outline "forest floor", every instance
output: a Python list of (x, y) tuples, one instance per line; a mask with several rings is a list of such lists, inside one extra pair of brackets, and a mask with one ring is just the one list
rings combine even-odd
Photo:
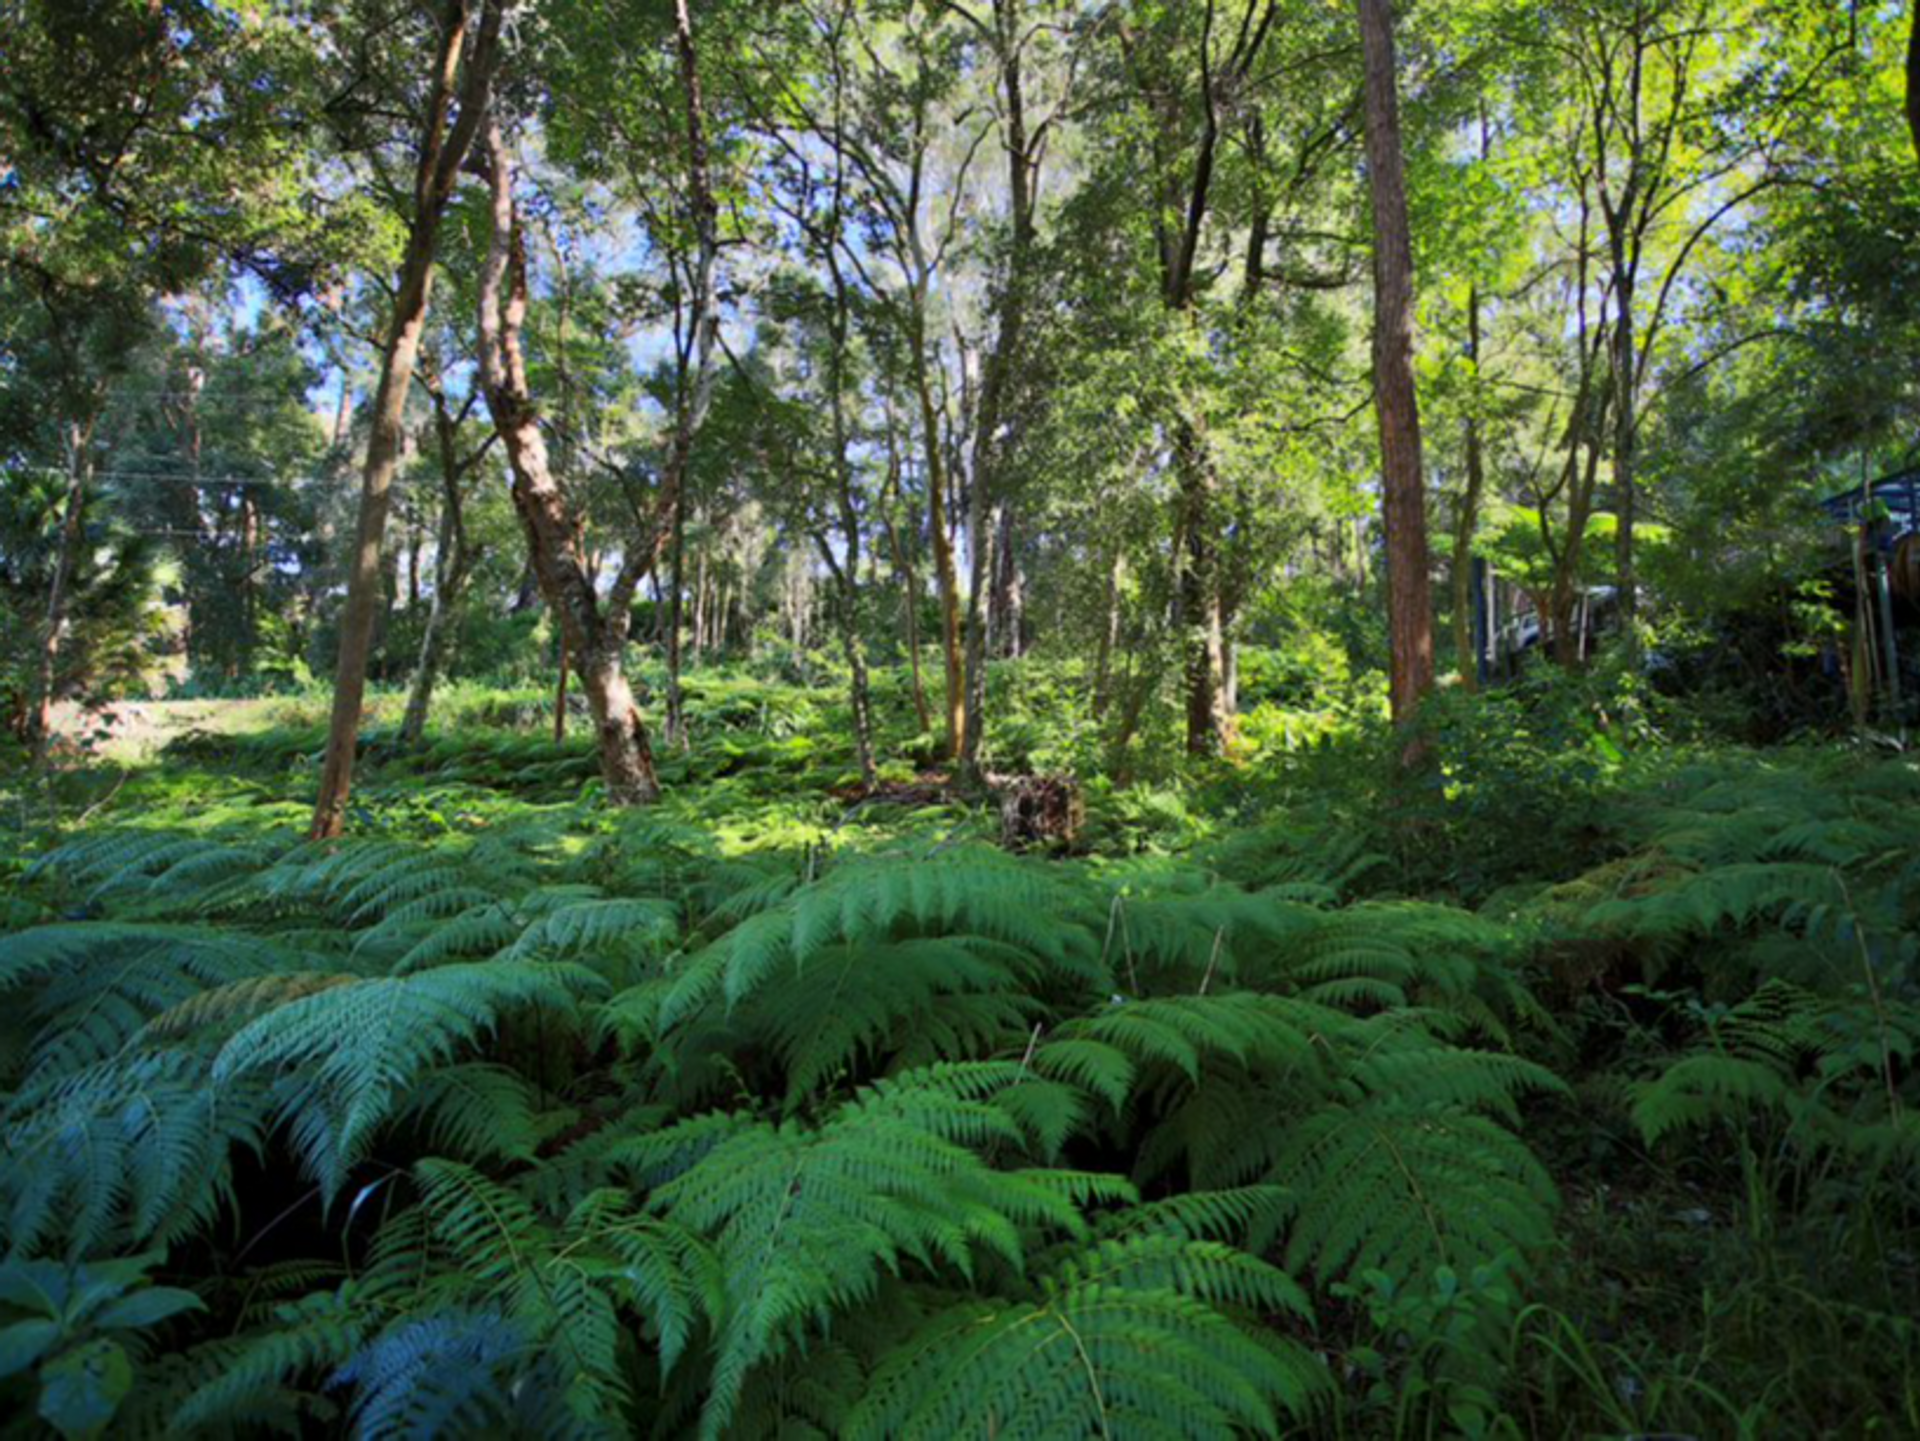
[[(932, 1434), (913, 1408), (964, 1435), (984, 1395), (1084, 1396), (1020, 1347), (990, 1384), (942, 1346), (947, 1324), (1019, 1330), (1049, 1311), (1095, 1327), (1118, 1296), (1132, 1319), (1093, 1353), (1107, 1394), (1135, 1385), (1193, 1435), (1920, 1434), (1920, 766), (1838, 743), (1753, 751), (1684, 732), (1679, 713), (1621, 707), (1557, 682), (1435, 702), (1435, 768), (1410, 777), (1373, 721), (1262, 704), (1233, 763), (1185, 761), (1168, 732), (1116, 781), (1074, 674), (1027, 662), (996, 676), (996, 772), (1077, 776), (1087, 820), (1071, 848), (1005, 855), (995, 806), (935, 784), (903, 675), (879, 673), (882, 804), (861, 797), (841, 691), (736, 668), (688, 676), (689, 748), (658, 747), (665, 800), (644, 812), (606, 810), (586, 726), (555, 742), (543, 692), (448, 686), (424, 745), (399, 744), (397, 694), (373, 702), (344, 845), (302, 843), (327, 720), (325, 697), (141, 702), (0, 822), (0, 1068), (0, 1251), (116, 1259), (111, 1286), (192, 1291), (206, 1311), (170, 1320), (141, 1347), (123, 1434), (184, 1415), (206, 1434), (272, 1403), (319, 1421), (346, 1375), (386, 1376), (429, 1410), (451, 1377), (504, 1434), (546, 1434), (521, 1406), (606, 1416), (608, 1434), (686, 1435), (697, 1411), (717, 1434)], [(512, 1367), (573, 1340), (588, 1348), (566, 1375)], [(437, 1347), (419, 1369), (356, 1361), (401, 1345)], [(837, 1217), (857, 1212), (899, 1232), (853, 1236)], [(494, 1264), (510, 1250), (541, 1284), (524, 1287)], [(985, 1235), (1027, 1257), (1025, 1273), (980, 1248)], [(787, 1222), (796, 1165), (819, 1168)], [(381, 1276), (424, 1264), (429, 1285)]]
[(119, 701), (101, 711), (89, 711), (70, 701), (55, 707), (54, 732), (62, 737), (86, 737), (96, 758), (120, 764), (143, 764), (153, 761), (168, 744), (190, 733), (231, 734), (266, 728), (286, 708), (286, 702), (273, 698), (215, 698)]

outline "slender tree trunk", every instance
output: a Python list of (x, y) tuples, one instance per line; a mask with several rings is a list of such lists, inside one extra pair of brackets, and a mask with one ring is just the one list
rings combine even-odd
[(1914, 3), (1905, 62), (1905, 112), (1910, 134), (1917, 158), (1920, 158), (1920, 3)]
[(442, 491), (440, 523), (435, 545), (434, 592), (404, 716), (401, 734), (403, 745), (414, 746), (422, 741), (437, 680), (446, 668), (474, 558), (465, 525), (463, 482), (466, 474), (482, 460), (492, 443), (491, 439), (463, 458), (458, 451), (458, 426), (474, 402), (471, 397), (458, 416), (450, 409), (437, 366), (430, 368), (424, 383), (433, 404), (435, 437)]
[(1182, 498), (1179, 592), (1186, 695), (1186, 750), (1192, 755), (1217, 755), (1225, 749), (1231, 734), (1230, 719), (1225, 709), (1224, 634), (1214, 516), (1214, 478), (1204, 439), (1196, 426), (1183, 421), (1177, 429), (1175, 456)]
[(667, 746), (684, 748), (687, 744), (684, 728), (681, 682), (684, 615), (684, 589), (685, 513), (684, 490), (677, 490), (675, 495), (666, 634), (667, 668), (667, 686), (665, 728)]
[(995, 548), (997, 564), (996, 580), (990, 596), (992, 607), (988, 631), (995, 641), (997, 652), (1006, 658), (1018, 659), (1025, 653), (1026, 641), (1024, 602), (1024, 577), (1015, 545), (1014, 510), (1010, 501), (1000, 504)]
[[(441, 220), (461, 168), (488, 107), (503, 15), (501, 3), (489, 3), (468, 47), (468, 17), (464, 0), (453, 0), (447, 7), (426, 130), (421, 143), (413, 216), (385, 341), (363, 474), (358, 526), (340, 632), (340, 645), (327, 749), (310, 831), (313, 840), (341, 835), (350, 791), (376, 614), (383, 598), (381, 554), (391, 491), (402, 439), (404, 412), (425, 320)], [(457, 117), (447, 125), (458, 88)]]
[(402, 725), (401, 740), (406, 746), (417, 746), (423, 737), (437, 679), (445, 664), (455, 611), (465, 587), (468, 563), (458, 521), (443, 516), (439, 543), (440, 561)]
[(1456, 516), (1450, 579), (1451, 583), (1455, 661), (1459, 684), (1469, 693), (1478, 687), (1478, 660), (1473, 640), (1473, 568), (1472, 551), (1484, 486), (1480, 375), (1481, 353), (1480, 328), (1480, 294), (1477, 284), (1468, 288), (1468, 356), (1473, 369), (1470, 381), (1465, 434), (1466, 481)]
[(1374, 224), (1375, 317), (1374, 392), (1382, 449), (1383, 515), (1387, 546), (1391, 708), (1396, 724), (1409, 725), (1435, 678), (1422, 451), (1413, 367), (1413, 263), (1404, 184), (1390, 0), (1358, 0), (1365, 66), (1366, 142)]
[(28, 714), (28, 737), (36, 763), (44, 762), (52, 736), (52, 713), (57, 686), (59, 657), (71, 586), (84, 540), (84, 510), (93, 468), (92, 442), (98, 411), (84, 423), (69, 427), (69, 483), (63, 512), (32, 701)]
[(932, 730), (931, 715), (922, 674), (918, 620), (918, 583), (911, 556), (902, 546), (892, 515), (892, 504), (899, 494), (902, 463), (896, 438), (894, 409), (890, 396), (885, 407), (888, 458), (887, 479), (880, 510), (893, 568), (903, 587), (904, 614), (903, 623), (910, 666), (912, 698), (920, 732), (924, 734)]
[(686, 0), (674, 0), (675, 34), (685, 116), (688, 179), (695, 234), (689, 321), (690, 350), (680, 354), (674, 429), (663, 480), (671, 510), (673, 560), (668, 645), (667, 735), (669, 743), (685, 747), (684, 704), (681, 688), (681, 633), (687, 488), (695, 442), (711, 402), (719, 316), (714, 300), (714, 280), (718, 257), (718, 210), (713, 194), (697, 48)]
[(997, 520), (1005, 516), (1004, 475), (1008, 450), (1008, 393), (1023, 340), (1029, 260), (1034, 234), (1034, 187), (1036, 163), (1027, 131), (1022, 60), (1025, 41), (1022, 0), (993, 0), (993, 41), (1003, 102), (1001, 144), (1006, 161), (1011, 229), (1007, 265), (996, 307), (994, 343), (985, 365), (975, 431), (969, 500), (971, 547), (965, 658), (966, 723), (959, 754), (963, 774), (977, 775), (985, 722), (989, 640), (996, 618), (993, 603), (1005, 558), (999, 546), (1006, 537)]
[(1625, 653), (1630, 658), (1638, 658), (1638, 595), (1635, 543), (1637, 496), (1636, 453), (1637, 438), (1636, 371), (1633, 306), (1634, 283), (1631, 267), (1621, 264), (1621, 249), (1616, 245), (1616, 322), (1613, 334), (1615, 382), (1614, 395), (1614, 473), (1616, 524), (1617, 611)]
[(1105, 597), (1105, 623), (1098, 640), (1092, 708), (1096, 722), (1103, 718), (1110, 700), (1112, 658), (1114, 650), (1118, 643), (1121, 620), (1121, 591), (1124, 574), (1124, 553), (1116, 547), (1112, 562), (1108, 570)]
[(961, 611), (959, 606), (957, 572), (947, 512), (947, 478), (939, 416), (933, 400), (924, 351), (924, 340), (915, 340), (914, 378), (924, 432), (930, 539), (933, 550), (942, 622), (941, 636), (945, 683), (945, 754), (956, 761), (963, 756), (967, 723)]
[(622, 667), (633, 596), (648, 562), (642, 553), (627, 556), (603, 610), (587, 560), (580, 527), (552, 473), (528, 386), (520, 337), (527, 306), (525, 251), (512, 198), (510, 160), (497, 126), (489, 126), (493, 235), (479, 285), (482, 376), (489, 409), (514, 474), (512, 494), (538, 577), (588, 701), (609, 802), (616, 805), (647, 804), (658, 798), (659, 790), (648, 735)]

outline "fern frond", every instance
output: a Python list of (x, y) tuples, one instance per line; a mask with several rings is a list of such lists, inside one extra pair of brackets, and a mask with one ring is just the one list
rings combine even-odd
[(1276, 1172), (1294, 1201), (1286, 1255), (1290, 1270), (1308, 1269), (1327, 1279), (1377, 1268), (1395, 1276), (1427, 1274), (1442, 1264), (1465, 1270), (1510, 1251), (1526, 1255), (1548, 1244), (1556, 1193), (1544, 1169), (1522, 1142), (1493, 1121), (1453, 1109), (1389, 1101), (1320, 1109), (1296, 1123)]

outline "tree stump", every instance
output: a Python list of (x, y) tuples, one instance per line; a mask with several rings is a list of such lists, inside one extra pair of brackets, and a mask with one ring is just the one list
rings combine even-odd
[(988, 783), (1000, 802), (1002, 846), (1013, 852), (1041, 849), (1060, 851), (1071, 849), (1077, 841), (1085, 819), (1085, 805), (1078, 783), (1070, 777), (1057, 775), (993, 776)]

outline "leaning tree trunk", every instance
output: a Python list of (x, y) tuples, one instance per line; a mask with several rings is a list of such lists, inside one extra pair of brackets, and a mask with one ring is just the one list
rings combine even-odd
[(1391, 710), (1396, 725), (1409, 725), (1435, 678), (1421, 440), (1413, 367), (1413, 265), (1403, 172), (1390, 0), (1358, 0), (1365, 66), (1366, 143), (1374, 225), (1375, 331), (1374, 336), (1374, 390), (1382, 453), (1384, 522), (1387, 548)]
[(513, 478), (512, 496), (542, 589), (588, 701), (609, 801), (618, 806), (656, 801), (660, 792), (647, 732), (622, 666), (633, 594), (647, 563), (638, 550), (626, 559), (603, 612), (586, 557), (580, 529), (553, 474), (530, 394), (520, 337), (528, 302), (525, 253), (511, 192), (510, 159), (497, 125), (488, 132), (493, 232), (479, 287), (482, 375), (489, 410), (507, 453)]
[[(341, 835), (350, 791), (375, 621), (383, 598), (381, 555), (392, 484), (399, 458), (405, 407), (426, 317), (440, 225), (462, 165), (487, 110), (505, 6), (489, 2), (469, 50), (465, 0), (453, 0), (448, 6), (415, 186), (415, 208), (388, 326), (363, 473), (358, 527), (340, 633), (340, 645), (326, 756), (309, 834), (315, 840)], [(447, 123), (458, 80), (457, 114), (451, 127)]]

